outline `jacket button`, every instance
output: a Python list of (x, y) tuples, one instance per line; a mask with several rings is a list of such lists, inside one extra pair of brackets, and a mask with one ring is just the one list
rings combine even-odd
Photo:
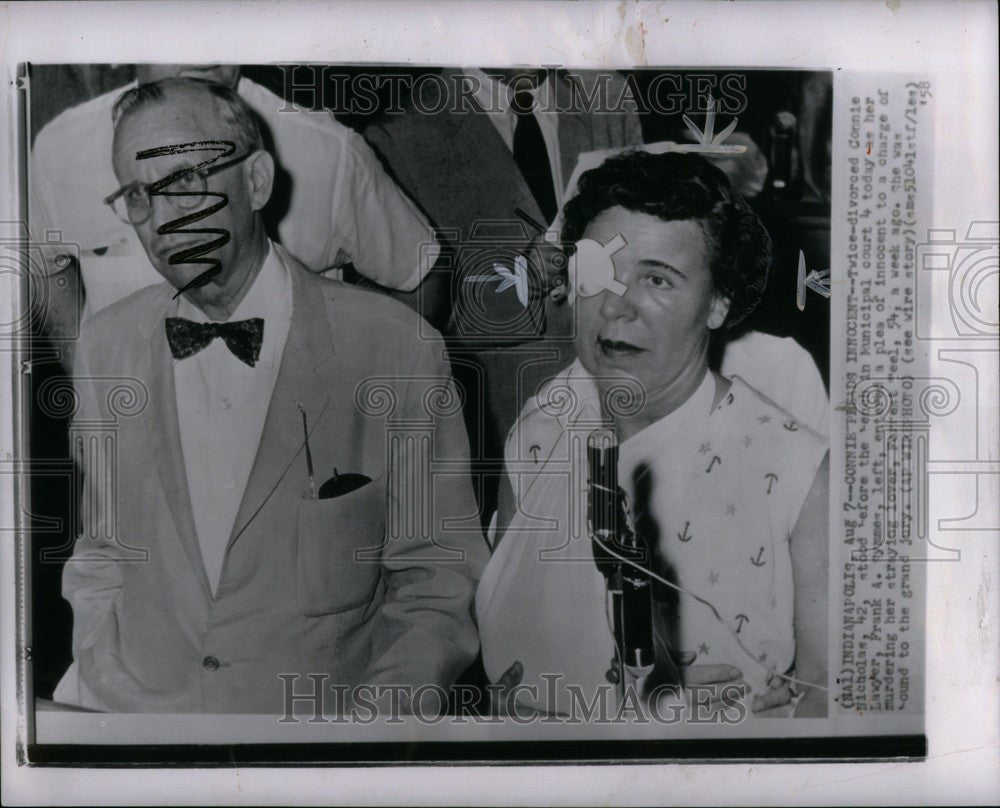
[(218, 659), (212, 656), (207, 656), (203, 659), (202, 664), (204, 669), (211, 672), (217, 670), (220, 666)]

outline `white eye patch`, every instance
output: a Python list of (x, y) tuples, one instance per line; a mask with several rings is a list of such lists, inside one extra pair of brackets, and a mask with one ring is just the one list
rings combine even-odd
[(567, 268), (569, 283), (567, 299), (570, 304), (574, 303), (577, 295), (584, 297), (590, 297), (607, 290), (619, 296), (623, 296), (628, 287), (615, 279), (612, 255), (626, 246), (627, 242), (621, 234), (617, 234), (607, 244), (603, 245), (591, 239), (582, 239), (576, 243), (576, 251), (569, 259)]

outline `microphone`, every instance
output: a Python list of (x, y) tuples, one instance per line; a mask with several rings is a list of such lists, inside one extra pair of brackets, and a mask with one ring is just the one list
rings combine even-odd
[(624, 667), (635, 679), (652, 672), (654, 661), (651, 585), (649, 575), (624, 562), (608, 552), (607, 548), (645, 568), (651, 564), (651, 555), (643, 539), (634, 533), (626, 519), (624, 493), (618, 484), (618, 468), (619, 448), (616, 434), (611, 429), (595, 429), (588, 437), (588, 517), (595, 563), (605, 577), (612, 599), (613, 627), (618, 659), (618, 685), (624, 684)]

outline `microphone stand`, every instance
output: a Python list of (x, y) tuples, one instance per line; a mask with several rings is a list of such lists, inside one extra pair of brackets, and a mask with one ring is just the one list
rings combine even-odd
[(649, 576), (613, 555), (609, 550), (644, 567), (650, 566), (650, 553), (645, 543), (629, 526), (625, 514), (625, 496), (618, 484), (618, 442), (615, 433), (608, 429), (596, 429), (589, 435), (587, 448), (589, 477), (588, 518), (595, 563), (605, 577), (612, 604), (612, 625), (616, 650), (613, 669), (620, 701), (624, 701), (627, 678), (631, 684), (652, 672), (654, 661), (651, 585)]

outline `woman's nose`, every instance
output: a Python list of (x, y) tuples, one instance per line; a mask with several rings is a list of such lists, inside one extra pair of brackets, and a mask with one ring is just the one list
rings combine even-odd
[(600, 313), (603, 318), (607, 320), (622, 318), (630, 320), (634, 319), (636, 315), (636, 311), (630, 297), (628, 289), (620, 296), (610, 291), (606, 290), (601, 293), (602, 297), (600, 308)]

